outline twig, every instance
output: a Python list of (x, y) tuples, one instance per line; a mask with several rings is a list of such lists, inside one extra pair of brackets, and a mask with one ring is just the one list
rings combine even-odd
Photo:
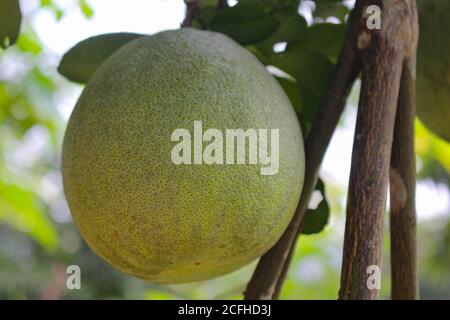
[(181, 25), (181, 27), (185, 28), (186, 27), (191, 27), (194, 19), (200, 15), (202, 6), (202, 0), (185, 0), (186, 6), (186, 13), (185, 18)]
[(305, 145), (306, 162), (305, 179), (301, 198), (292, 221), (278, 242), (266, 254), (262, 256), (248, 285), (243, 297), (248, 300), (273, 299), (280, 290), (289, 265), (289, 257), (294, 249), (297, 236), (300, 232), (303, 219), (312, 193), (316, 185), (319, 168), (328, 145), (344, 108), (346, 99), (359, 70), (359, 62), (356, 57), (352, 40), (354, 31), (355, 19), (351, 17), (349, 30), (336, 67), (325, 94), (309, 135), (306, 140)]
[[(274, 292), (271, 298), (274, 300), (279, 299), (279, 297), (283, 288), (283, 285), (288, 273), (290, 265), (292, 261), (295, 252), (297, 240), (296, 240), (293, 245), (285, 261), (284, 261), (282, 270), (276, 284)], [(300, 229), (301, 230), (302, 229), (302, 225), (301, 224)]]
[[(362, 61), (362, 83), (353, 150), (349, 188), (343, 260), (342, 265), (340, 299), (377, 299), (379, 294), (379, 278), (370, 279), (373, 275), (377, 276), (381, 263), (383, 236), (383, 219), (385, 210), (392, 144), (403, 63), (406, 56), (411, 56), (417, 36), (417, 29), (414, 25), (415, 21), (415, 5), (413, 0), (400, 0), (394, 1), (372, 0), (370, 4), (377, 4), (382, 10), (382, 30), (368, 30), (364, 24), (358, 35), (357, 42)], [(365, 1), (360, 1), (359, 4), (366, 5)]]
[(392, 299), (405, 299), (410, 300), (419, 298), (419, 287), (416, 251), (416, 224), (415, 195), (416, 173), (414, 143), (415, 91), (415, 73), (416, 59), (415, 55), (404, 62), (394, 135), (390, 174), (390, 204), (391, 208), (390, 219), (391, 249), (391, 265)]

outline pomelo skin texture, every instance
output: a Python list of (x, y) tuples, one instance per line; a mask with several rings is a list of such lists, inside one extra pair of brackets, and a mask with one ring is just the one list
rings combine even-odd
[[(69, 122), (64, 139), (62, 165), (64, 189), (74, 220), (82, 235), (93, 251), (119, 270), (155, 283), (182, 283), (207, 279), (233, 271), (261, 256), (279, 239), (292, 217), (299, 199), (304, 179), (304, 153), (301, 129), (295, 112), (281, 87), (253, 55), (225, 35), (212, 32), (182, 29), (139, 38), (125, 45), (104, 62), (88, 83), (77, 103)], [(260, 174), (261, 165), (175, 165), (171, 159), (171, 151), (176, 142), (171, 142), (171, 133), (178, 128), (187, 128), (192, 134), (194, 121), (202, 121), (204, 131), (209, 128), (226, 129), (279, 129), (279, 174), (265, 176)]]
[(421, 121), (432, 131), (440, 137), (450, 142), (450, 0), (423, 0), (418, 3), (419, 14), (420, 32), (417, 66), (417, 113)]

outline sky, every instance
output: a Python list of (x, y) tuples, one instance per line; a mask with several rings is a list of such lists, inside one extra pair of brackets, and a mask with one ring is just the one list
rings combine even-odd
[[(87, 0), (94, 10), (94, 16), (88, 20), (83, 16), (76, 5), (76, 0), (53, 0), (57, 3), (70, 8), (60, 22), (56, 20), (54, 14), (48, 10), (41, 10), (34, 16), (32, 23), (46, 49), (56, 55), (61, 56), (76, 43), (88, 37), (103, 33), (124, 31), (151, 34), (164, 30), (178, 28), (184, 16), (184, 4), (182, 0)], [(356, 108), (347, 108), (344, 118), (344, 125), (338, 129), (333, 138), (324, 160), (321, 173), (326, 181), (343, 186), (347, 185), (350, 169), (354, 128), (356, 119)], [(424, 220), (448, 213), (450, 206), (450, 197), (445, 185), (437, 185), (429, 181), (424, 181), (417, 184), (417, 209), (419, 220)], [(73, 93), (61, 98), (63, 117), (67, 120), (74, 105), (82, 89), (81, 87), (75, 87)], [(22, 0), (21, 5), (25, 14), (37, 6), (39, 0)], [(345, 203), (346, 199), (341, 199)]]

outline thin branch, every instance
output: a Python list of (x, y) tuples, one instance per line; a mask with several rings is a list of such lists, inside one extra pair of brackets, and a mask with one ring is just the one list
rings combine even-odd
[(391, 265), (392, 299), (412, 300), (419, 299), (419, 287), (416, 248), (416, 221), (415, 198), (416, 173), (414, 143), (414, 122), (416, 101), (415, 90), (416, 58), (415, 54), (404, 62), (394, 135), (390, 174), (390, 204), (391, 208), (390, 221), (391, 247)]
[[(283, 265), (283, 267), (280, 275), (278, 279), (276, 284), (274, 293), (273, 294), (271, 298), (275, 300), (280, 298), (279, 297), (283, 288), (283, 285), (288, 273), (290, 265), (292, 261), (295, 251), (297, 240), (294, 244), (289, 253)], [(301, 231), (302, 227), (301, 225), (300, 229)]]
[(294, 216), (289, 226), (277, 243), (266, 254), (262, 256), (248, 285), (244, 294), (245, 299), (249, 300), (272, 299), (277, 295), (281, 287), (288, 268), (290, 257), (294, 249), (296, 240), (299, 233), (308, 204), (315, 187), (321, 162), (344, 108), (346, 99), (359, 71), (359, 62), (356, 57), (352, 40), (354, 31), (355, 19), (351, 17), (347, 38), (342, 49), (338, 62), (325, 94), (318, 113), (313, 124), (311, 131), (305, 142), (306, 165), (305, 178), (302, 195)]
[(410, 0), (389, 1), (385, 0), (373, 1), (369, 4), (376, 4), (382, 9), (383, 27), (379, 30), (368, 30), (364, 23), (357, 38), (358, 48), (363, 62), (362, 69), (362, 84), (353, 149), (352, 166), (350, 177), (341, 279), (340, 299), (377, 299), (379, 294), (379, 272), (381, 265), (384, 215), (386, 204), (388, 180), (395, 120), (404, 58), (411, 55), (418, 30), (414, 28), (415, 6), (414, 1)]
[(202, 2), (202, 0), (185, 0), (186, 7), (186, 11), (185, 18), (181, 25), (181, 27), (185, 28), (186, 27), (191, 27), (194, 20), (197, 17), (201, 14)]

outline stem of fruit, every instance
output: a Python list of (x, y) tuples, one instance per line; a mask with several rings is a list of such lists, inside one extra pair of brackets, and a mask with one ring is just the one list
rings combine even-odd
[(295, 246), (297, 237), (300, 232), (304, 216), (312, 193), (316, 185), (319, 169), (326, 150), (343, 111), (346, 99), (359, 72), (359, 61), (356, 56), (353, 39), (357, 24), (356, 13), (352, 13), (350, 20), (348, 33), (339, 57), (338, 62), (325, 94), (309, 135), (306, 140), (305, 145), (306, 164), (304, 185), (300, 201), (290, 225), (276, 244), (266, 254), (262, 256), (248, 285), (244, 294), (244, 299), (251, 300), (272, 299), (277, 298), (288, 270), (289, 265)]
[(202, 7), (202, 0), (185, 0), (186, 7), (186, 11), (185, 18), (182, 23), (181, 26), (183, 28), (187, 27), (191, 27), (194, 19), (200, 15)]
[(392, 299), (399, 300), (408, 300), (419, 299), (419, 286), (416, 250), (416, 221), (415, 198), (416, 173), (414, 143), (415, 93), (415, 75), (416, 59), (415, 55), (404, 62), (395, 127), (390, 169), (390, 225), (391, 247), (391, 276), (392, 286), (391, 291)]
[(378, 299), (381, 277), (381, 261), (383, 245), (383, 227), (386, 204), (390, 164), (399, 95), (405, 58), (412, 56), (417, 44), (417, 21), (415, 1), (409, 0), (390, 1), (386, 0), (380, 0), (371, 2), (382, 9), (382, 28), (378, 30), (368, 30), (364, 22), (356, 39), (358, 51), (362, 62), (362, 83), (354, 142), (348, 196), (347, 213), (341, 279), (340, 299)]

